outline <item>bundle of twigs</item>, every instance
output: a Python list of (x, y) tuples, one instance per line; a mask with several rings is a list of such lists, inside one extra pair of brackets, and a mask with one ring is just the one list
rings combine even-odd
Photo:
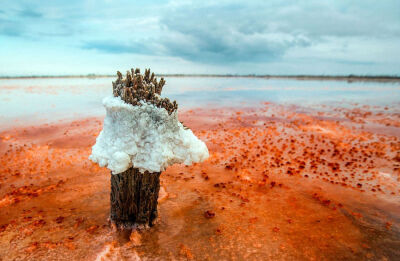
[(119, 96), (124, 101), (135, 106), (140, 106), (140, 101), (144, 101), (152, 104), (160, 108), (165, 108), (169, 114), (177, 110), (178, 106), (176, 101), (171, 102), (168, 98), (161, 98), (162, 89), (165, 83), (165, 81), (162, 77), (158, 83), (154, 73), (150, 73), (150, 69), (146, 69), (144, 75), (140, 75), (140, 68), (133, 69), (132, 67), (131, 71), (127, 71), (125, 79), (123, 76), (118, 70), (117, 75), (117, 80), (113, 84), (113, 94), (115, 97)]

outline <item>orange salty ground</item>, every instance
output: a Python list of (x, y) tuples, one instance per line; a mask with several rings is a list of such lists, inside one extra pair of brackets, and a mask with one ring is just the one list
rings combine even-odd
[(399, 204), (400, 144), (399, 140), (400, 114), (387, 108), (369, 107), (304, 109), (266, 103), (263, 107), (238, 109), (230, 108), (200, 109), (181, 112), (180, 118), (199, 137), (206, 142), (211, 156), (206, 162), (192, 166), (174, 165), (161, 174), (162, 185), (159, 208), (160, 217), (157, 225), (147, 231), (135, 232), (117, 232), (108, 223), (109, 207), (110, 173), (87, 160), (102, 125), (102, 119), (92, 118), (61, 123), (12, 129), (0, 134), (0, 259), (83, 259), (114, 260), (140, 258), (171, 260), (182, 259), (207, 260), (261, 260), (265, 259), (282, 260), (394, 259), (400, 255), (400, 211)]

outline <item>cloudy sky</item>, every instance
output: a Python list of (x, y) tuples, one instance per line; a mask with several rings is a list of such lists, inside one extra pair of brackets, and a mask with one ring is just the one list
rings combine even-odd
[(342, 0), (278, 1), (274, 0), (248, 1), (210, 1), (206, 0), (166, 1), (116, 1), (108, 0), (98, 1), (68, 0), (34, 1), (1, 0), (0, 11), (0, 75), (23, 75), (114, 74), (116, 70), (124, 71), (132, 66), (147, 67), (158, 73), (188, 73), (289, 74), (400, 74), (400, 0), (364, 0), (354, 1)]

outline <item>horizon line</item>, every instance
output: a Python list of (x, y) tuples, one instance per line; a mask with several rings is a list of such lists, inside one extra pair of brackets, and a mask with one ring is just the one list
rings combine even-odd
[[(371, 81), (394, 82), (400, 82), (400, 75), (357, 75), (353, 74), (343, 75), (309, 75), (305, 74), (291, 75), (292, 74), (286, 75), (252, 74), (187, 74), (175, 73), (173, 74), (156, 74), (157, 77), (193, 77), (216, 78), (252, 78), (275, 79), (285, 79), (308, 80), (336, 80), (340, 81), (344, 80), (349, 81)], [(0, 80), (9, 79), (25, 79), (56, 78), (107, 78), (116, 77), (116, 75), (106, 74), (92, 74), (76, 75), (30, 75), (8, 76), (0, 76)]]

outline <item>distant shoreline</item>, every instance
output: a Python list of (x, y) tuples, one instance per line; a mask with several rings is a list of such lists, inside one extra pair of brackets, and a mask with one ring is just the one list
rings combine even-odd
[[(326, 80), (329, 81), (338, 81), (359, 82), (363, 82), (367, 81), (374, 82), (400, 82), (400, 76), (371, 76), (349, 75), (328, 76), (322, 75), (255, 75), (251, 74), (247, 75), (234, 75), (228, 74), (224, 75), (214, 74), (158, 74), (157, 77), (172, 77), (183, 78), (188, 77), (211, 78), (249, 78), (272, 79), (287, 79), (300, 80), (311, 81), (315, 80), (322, 81)], [(110, 78), (117, 77), (114, 75), (98, 75), (91, 74), (87, 75), (70, 75), (48, 76), (0, 76), (0, 80), (9, 79), (31, 79), (64, 78)]]

